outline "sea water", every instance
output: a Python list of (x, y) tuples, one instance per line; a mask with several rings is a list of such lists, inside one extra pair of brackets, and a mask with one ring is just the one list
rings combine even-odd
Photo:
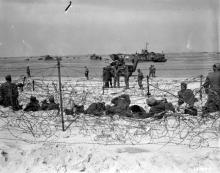
[[(197, 77), (200, 75), (206, 75), (212, 71), (212, 67), (214, 63), (220, 63), (220, 53), (208, 53), (204, 52), (202, 53), (172, 53), (166, 54), (167, 62), (160, 63), (148, 62), (142, 62), (138, 63), (137, 68), (141, 69), (145, 76), (149, 74), (149, 66), (153, 64), (156, 68), (156, 76), (160, 77), (173, 78), (184, 78)], [(29, 66), (31, 71), (31, 76), (36, 77), (55, 77), (58, 75), (57, 68), (57, 64), (56, 60), (49, 61), (41, 60), (40, 57), (0, 57), (0, 76), (2, 80), (6, 74), (10, 74), (14, 77), (19, 77), (26, 74), (26, 67)], [(88, 55), (72, 56), (62, 56), (61, 67), (61, 75), (64, 77), (84, 77), (85, 66), (87, 66), (89, 70), (89, 76), (92, 78), (102, 78), (102, 72), (104, 67), (108, 65), (112, 62), (111, 58), (107, 55), (102, 55), (102, 60), (91, 60)], [(134, 76), (137, 75), (137, 69), (133, 74)]]

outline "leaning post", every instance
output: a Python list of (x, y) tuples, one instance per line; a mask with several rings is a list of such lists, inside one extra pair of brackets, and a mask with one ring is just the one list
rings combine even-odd
[(147, 74), (147, 93), (148, 99), (149, 97), (151, 94), (150, 95), (149, 82), (149, 76)]
[(59, 86), (60, 100), (60, 108), (62, 123), (62, 130), (65, 131), (64, 127), (64, 123), (63, 110), (63, 106), (62, 93), (62, 89), (61, 78), (60, 63), (60, 58), (57, 58), (57, 62), (58, 72)]

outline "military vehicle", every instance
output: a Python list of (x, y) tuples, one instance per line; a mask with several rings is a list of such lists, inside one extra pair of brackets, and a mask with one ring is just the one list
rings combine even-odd
[(116, 68), (117, 70), (118, 68), (118, 74), (119, 76), (123, 76), (125, 75), (125, 71), (126, 67), (128, 68), (129, 76), (129, 77), (131, 76), (133, 72), (135, 72), (137, 67), (138, 61), (139, 61), (137, 56), (132, 56), (132, 61), (130, 62), (125, 62), (123, 56), (122, 57), (118, 56), (114, 56), (113, 60), (112, 58), (113, 62), (109, 65), (111, 66), (115, 66)]

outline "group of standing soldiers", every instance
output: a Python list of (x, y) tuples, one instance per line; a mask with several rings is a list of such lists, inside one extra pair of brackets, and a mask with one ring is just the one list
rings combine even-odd
[[(129, 73), (128, 68), (125, 64), (124, 60), (122, 59), (118, 59), (120, 60), (116, 60), (108, 66), (103, 68), (103, 78), (104, 88), (114, 87), (120, 87), (120, 75), (123, 75), (125, 79), (125, 83), (127, 90), (129, 87)], [(112, 84), (112, 79), (114, 80)]]
[(149, 68), (149, 77), (156, 77), (156, 74), (155, 76), (156, 72), (156, 69), (154, 65), (151, 65)]
[[(103, 68), (103, 81), (104, 85), (102, 86), (105, 88), (114, 87), (120, 87), (120, 76), (124, 76), (125, 88), (128, 89), (129, 89), (129, 78), (130, 76), (129, 67), (125, 65), (124, 59), (118, 59), (120, 60), (116, 60), (108, 66)], [(138, 84), (141, 90), (142, 88), (143, 90), (143, 86), (142, 82), (144, 78), (144, 76), (141, 70), (139, 68), (138, 71)], [(149, 69), (149, 76), (155, 77), (156, 67), (155, 69), (154, 65), (151, 65)], [(113, 78), (114, 82), (113, 84), (112, 80)]]

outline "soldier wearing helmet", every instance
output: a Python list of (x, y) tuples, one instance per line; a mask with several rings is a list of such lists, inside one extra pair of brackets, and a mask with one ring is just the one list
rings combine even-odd
[(208, 98), (206, 103), (204, 107), (203, 108), (203, 113), (215, 112), (220, 110), (220, 63), (218, 63), (213, 65), (213, 72), (212, 72), (208, 74), (204, 83), (203, 86), (204, 87), (207, 94), (208, 94)]

